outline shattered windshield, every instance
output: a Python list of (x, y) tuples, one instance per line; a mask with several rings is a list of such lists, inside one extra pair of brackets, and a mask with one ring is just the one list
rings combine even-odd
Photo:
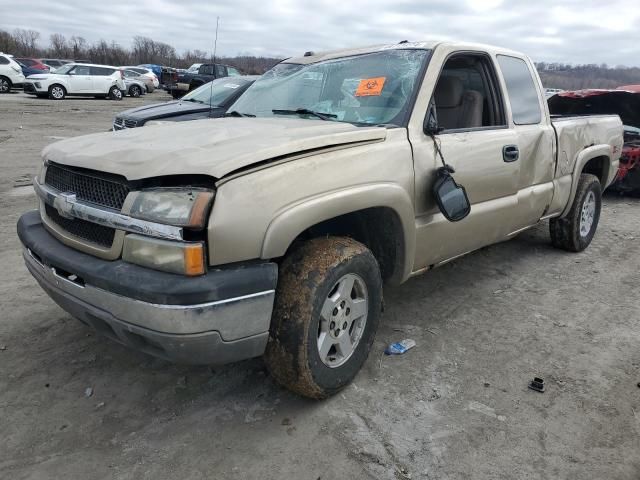
[(430, 51), (419, 49), (391, 49), (385, 51), (330, 60), (307, 65), (280, 63), (266, 73), (247, 90), (230, 109), (244, 114), (264, 117), (290, 115), (304, 118), (364, 124), (403, 124), (414, 92), (418, 85), (419, 75)]

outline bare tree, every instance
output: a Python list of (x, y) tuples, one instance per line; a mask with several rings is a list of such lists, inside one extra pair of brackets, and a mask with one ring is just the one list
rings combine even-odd
[(37, 46), (37, 42), (40, 36), (40, 32), (33, 30), (19, 29), (15, 29), (13, 33), (13, 37), (16, 44), (16, 50), (20, 51), (24, 55), (31, 56), (35, 55), (38, 48)]
[(50, 35), (50, 47), (51, 55), (57, 57), (64, 58), (69, 56), (70, 50), (65, 36), (59, 33), (55, 33)]

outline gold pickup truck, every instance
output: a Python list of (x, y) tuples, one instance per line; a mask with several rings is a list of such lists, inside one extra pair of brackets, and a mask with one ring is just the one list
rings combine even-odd
[(623, 142), (622, 123), (617, 116), (550, 118), (541, 83), (530, 59), (520, 53), (484, 45), (442, 42), (404, 43), (305, 55), (283, 61), (254, 83), (229, 110), (226, 118), (89, 135), (54, 143), (43, 150), (43, 167), (33, 182), (41, 207), (20, 217), (17, 227), (28, 269), (44, 289), (63, 309), (108, 337), (142, 351), (180, 363), (219, 364), (262, 355), (277, 382), (303, 395), (319, 399), (334, 394), (354, 378), (368, 356), (381, 316), (384, 282), (397, 284), (483, 246), (506, 240), (548, 218), (552, 245), (573, 252), (585, 249), (596, 233), (601, 207), (601, 193), (614, 179)]

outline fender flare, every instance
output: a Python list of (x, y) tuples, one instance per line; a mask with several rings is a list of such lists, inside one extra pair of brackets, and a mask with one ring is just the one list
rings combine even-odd
[(407, 190), (395, 183), (371, 183), (327, 192), (288, 206), (276, 213), (266, 229), (262, 247), (261, 258), (276, 258), (284, 256), (287, 250), (297, 236), (312, 226), (332, 218), (370, 208), (385, 207), (394, 211), (397, 215), (403, 232), (404, 254), (404, 265), (397, 265), (401, 282), (410, 276), (415, 253), (415, 219), (413, 202)]
[(567, 215), (573, 203), (577, 189), (581, 173), (583, 170), (585, 165), (591, 160), (598, 157), (602, 157), (606, 158), (609, 164), (609, 169), (608, 167), (605, 180), (603, 183), (603, 190), (608, 184), (610, 179), (609, 176), (611, 161), (611, 145), (603, 144), (588, 147), (578, 153), (574, 165), (572, 176), (571, 190), (567, 204), (559, 217), (563, 217)]

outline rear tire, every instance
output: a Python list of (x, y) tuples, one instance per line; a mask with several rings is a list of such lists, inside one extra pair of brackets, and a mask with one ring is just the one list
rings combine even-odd
[(51, 85), (48, 91), (49, 93), (49, 98), (53, 99), (54, 100), (63, 100), (66, 96), (66, 89), (62, 86), (58, 84)]
[(565, 218), (550, 219), (550, 230), (552, 246), (572, 252), (580, 252), (587, 248), (595, 235), (599, 221), (602, 202), (602, 192), (600, 183), (597, 177), (591, 174), (581, 174), (572, 206)]
[(9, 78), (2, 76), (0, 76), (0, 93), (10, 93), (10, 91), (12, 87), (12, 83), (9, 79)]
[(361, 243), (346, 237), (315, 238), (303, 244), (286, 257), (280, 268), (273, 318), (265, 358), (266, 365), (277, 383), (303, 396), (316, 399), (329, 397), (345, 387), (356, 375), (368, 357), (378, 326), (382, 308), (382, 283), (379, 265), (371, 252)]
[(122, 92), (118, 87), (114, 85), (110, 89), (108, 93), (108, 97), (112, 100), (122, 100), (123, 96)]

